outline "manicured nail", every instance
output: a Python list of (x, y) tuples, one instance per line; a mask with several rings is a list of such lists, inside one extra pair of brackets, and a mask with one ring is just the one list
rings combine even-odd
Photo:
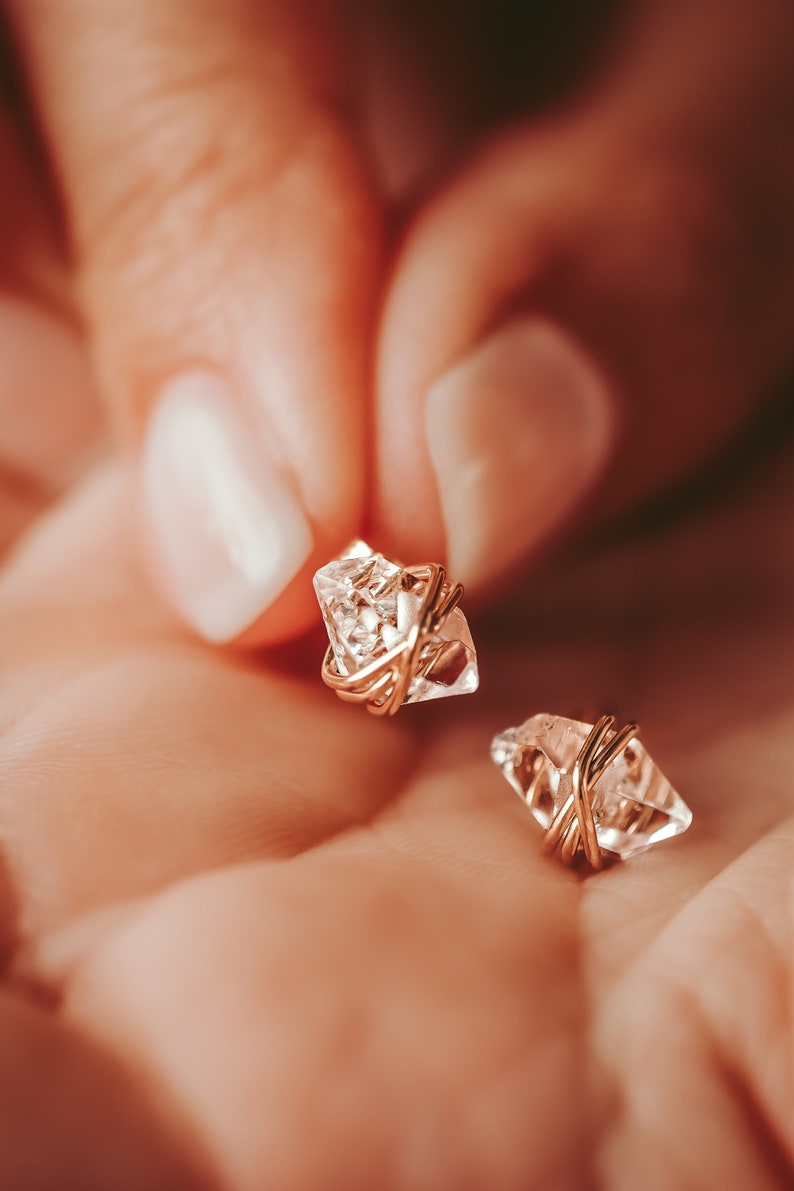
[(298, 572), (312, 549), (312, 532), (294, 494), (239, 411), (239, 400), (223, 379), (210, 373), (196, 373), (175, 378), (165, 389), (149, 423), (142, 459), (142, 496), (148, 531), (153, 535), (157, 565), (178, 609), (203, 637), (217, 643), (233, 639), (258, 618)]
[(509, 571), (563, 524), (588, 493), (604, 469), (613, 442), (615, 416), (608, 388), (594, 362), (564, 331), (543, 319), (531, 317), (513, 321), (491, 336), (432, 386), (427, 397), (426, 429), (446, 530), (450, 573), (475, 587)]

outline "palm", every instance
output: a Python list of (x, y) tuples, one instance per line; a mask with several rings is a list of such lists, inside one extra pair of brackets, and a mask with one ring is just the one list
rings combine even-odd
[[(0, 698), (3, 845), (8, 877), (5, 919), (20, 935), (1, 1022), (16, 1065), (5, 1067), (3, 1097), (18, 1108), (3, 1140), (5, 1166), (33, 1186), (198, 1186), (202, 1168), (232, 1187), (578, 1188), (600, 1173), (606, 1187), (781, 1187), (794, 1166), (790, 812), (794, 748), (790, 738), (791, 573), (777, 558), (786, 512), (782, 480), (750, 507), (709, 514), (693, 527), (617, 556), (568, 584), (535, 638), (518, 648), (509, 610), (481, 655), (484, 689), (477, 698), (408, 711), (387, 724), (337, 702), (318, 680), (198, 646), (168, 619), (136, 570), (117, 480), (105, 476), (48, 516), (7, 564), (0, 594), (4, 676)], [(649, 746), (696, 812), (691, 836), (584, 883), (540, 857), (537, 832), (486, 756), (491, 733), (540, 709), (565, 712), (583, 700), (609, 703), (645, 722)], [(59, 1007), (55, 1016), (39, 1007), (42, 987)]]

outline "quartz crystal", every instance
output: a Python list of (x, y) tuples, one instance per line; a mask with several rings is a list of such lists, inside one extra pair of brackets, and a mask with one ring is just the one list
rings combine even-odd
[[(624, 859), (662, 840), (681, 834), (689, 827), (692, 817), (691, 811), (657, 767), (636, 736), (604, 771), (591, 789), (590, 798), (598, 842), (602, 850)], [(570, 775), (580, 751), (593, 725), (575, 720), (548, 715), (536, 715), (517, 728), (511, 728), (494, 738), (491, 749), (492, 758), (501, 768), (509, 783), (525, 801), (540, 825), (546, 830), (572, 791)]]
[[(314, 584), (338, 670), (342, 675), (354, 675), (383, 656), (404, 640), (419, 618), (427, 587), (425, 580), (375, 552), (365, 542), (355, 542), (344, 557), (333, 561), (315, 573)], [(471, 693), (478, 688), (478, 672), (473, 642), (463, 613), (456, 607), (444, 621), (437, 633), (429, 638), (423, 647), (405, 699), (406, 703), (425, 701), (441, 697)]]

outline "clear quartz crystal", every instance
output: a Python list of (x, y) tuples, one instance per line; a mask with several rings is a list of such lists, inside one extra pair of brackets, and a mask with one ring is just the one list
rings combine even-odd
[[(689, 827), (692, 817), (691, 811), (657, 767), (637, 738), (632, 738), (624, 750), (606, 769), (591, 790), (591, 803), (598, 841), (601, 848), (624, 859), (662, 840), (681, 834)], [(542, 827), (546, 830), (571, 791), (570, 775), (577, 757), (593, 725), (575, 720), (546, 715), (535, 715), (519, 727), (506, 730), (494, 739), (490, 753), (510, 784), (525, 801)]]
[[(338, 668), (341, 674), (356, 674), (398, 645), (417, 622), (427, 587), (427, 582), (375, 552), (365, 542), (355, 542), (344, 557), (333, 561), (314, 574), (314, 585)], [(478, 686), (478, 672), (473, 642), (463, 613), (457, 607), (449, 615), (436, 635), (430, 638), (423, 649), (405, 701), (409, 703), (474, 692)]]

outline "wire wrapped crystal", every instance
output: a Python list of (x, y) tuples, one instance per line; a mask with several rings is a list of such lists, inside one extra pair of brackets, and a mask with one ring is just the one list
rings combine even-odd
[(363, 541), (357, 541), (339, 558), (320, 569), (314, 576), (314, 587), (330, 639), (321, 677), (343, 699), (366, 703), (370, 711), (378, 715), (394, 714), (402, 704), (475, 692), (479, 683), (476, 654), (465, 617), (457, 606), (462, 594), (462, 586), (450, 584), (441, 565), (404, 567), (376, 552)]
[(604, 716), (595, 724), (544, 714), (533, 716), (519, 727), (509, 729), (493, 738), (491, 753), (493, 760), (545, 830), (546, 850), (558, 855), (565, 863), (599, 869), (614, 858), (624, 859), (687, 830), (693, 814), (638, 740), (639, 727), (633, 723), (618, 729), (612, 716)]

